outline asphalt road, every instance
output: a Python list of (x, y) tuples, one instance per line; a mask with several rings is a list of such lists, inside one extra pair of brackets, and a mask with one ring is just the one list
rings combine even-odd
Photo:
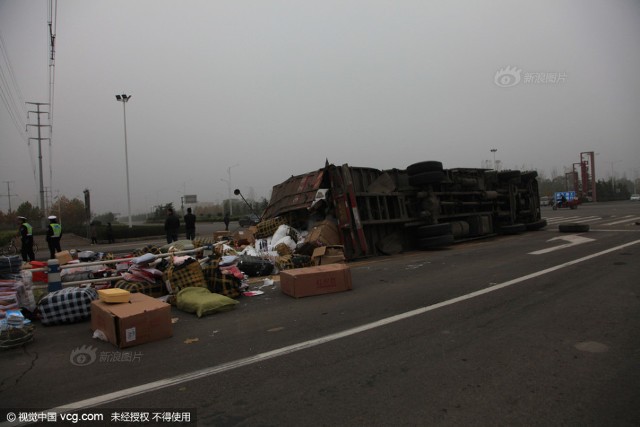
[[(550, 225), (544, 230), (459, 244), (445, 250), (408, 253), (351, 263), (353, 291), (295, 300), (281, 293), (277, 285), (258, 297), (242, 298), (236, 310), (199, 319), (174, 309), (173, 338), (122, 350), (92, 338), (88, 323), (38, 328), (35, 341), (22, 349), (4, 352), (0, 358), (0, 404), (6, 411), (30, 408), (81, 408), (84, 414), (92, 411), (185, 411), (192, 408), (198, 425), (229, 426), (384, 426), (391, 425), (496, 426), (635, 426), (640, 425), (640, 225), (640, 204), (624, 203), (583, 205), (577, 210), (544, 210)], [(76, 367), (70, 360), (71, 354), (84, 346), (101, 356), (91, 364)], [(557, 224), (570, 221), (590, 224), (590, 232), (576, 234), (558, 233)], [(105, 356), (119, 354), (121, 362)]]

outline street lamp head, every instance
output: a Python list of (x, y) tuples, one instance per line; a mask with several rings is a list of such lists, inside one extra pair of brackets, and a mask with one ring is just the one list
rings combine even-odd
[(241, 194), (241, 193), (239, 189), (235, 189), (234, 191), (234, 195), (236, 195), (236, 196)]
[(121, 95), (115, 95), (117, 101), (126, 102), (133, 96), (130, 95), (123, 94)]

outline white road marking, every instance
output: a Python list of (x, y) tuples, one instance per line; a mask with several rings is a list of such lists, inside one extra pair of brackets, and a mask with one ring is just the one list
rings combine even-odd
[(630, 222), (640, 220), (640, 217), (637, 217), (631, 218), (631, 215), (627, 215), (629, 216), (624, 217), (625, 219), (605, 224), (601, 224), (605, 226), (615, 225), (627, 222)]
[(602, 219), (602, 217), (593, 216), (583, 217), (577, 216), (573, 216), (575, 217), (558, 218), (550, 221), (548, 219), (548, 223), (565, 223), (563, 222), (579, 223), (594, 222)]
[(547, 240), (547, 242), (559, 240), (569, 241), (569, 243), (540, 250), (528, 253), (534, 255), (538, 255), (548, 253), (554, 251), (571, 247), (576, 245), (590, 242), (596, 240), (578, 235), (566, 235), (564, 236), (557, 237)]
[[(483, 289), (438, 303), (385, 318), (380, 320), (315, 339), (284, 347), (215, 366), (133, 387), (70, 403), (44, 411), (43, 413), (52, 412), (63, 413), (96, 407), (131, 397), (204, 378), (217, 374), (310, 348), (404, 320), (444, 307), (475, 298), (528, 280), (620, 250), (640, 243), (640, 239), (545, 269)], [(0, 426), (15, 426), (29, 423), (16, 423), (1, 423)]]

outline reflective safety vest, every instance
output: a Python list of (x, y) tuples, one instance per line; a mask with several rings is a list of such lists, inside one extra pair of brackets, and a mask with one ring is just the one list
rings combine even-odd
[(56, 223), (49, 224), (53, 231), (53, 236), (51, 237), (59, 237), (61, 236), (62, 228), (60, 224), (57, 223)]
[(27, 232), (27, 236), (32, 236), (32, 226), (28, 223), (24, 222), (26, 223), (21, 224), (26, 228)]

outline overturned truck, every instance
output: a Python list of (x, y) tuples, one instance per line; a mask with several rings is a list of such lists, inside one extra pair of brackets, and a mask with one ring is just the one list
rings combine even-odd
[(307, 230), (319, 221), (333, 221), (337, 226), (346, 259), (352, 259), (398, 253), (406, 250), (439, 248), (461, 241), (501, 234), (512, 234), (546, 227), (546, 221), (541, 218), (537, 179), (537, 172), (512, 170), (502, 171), (467, 168), (445, 169), (440, 161), (423, 161), (401, 169), (381, 170), (347, 165), (337, 166), (328, 163), (320, 170), (292, 177), (273, 187), (272, 195), (262, 219), (283, 218), (286, 223), (301, 230)]

